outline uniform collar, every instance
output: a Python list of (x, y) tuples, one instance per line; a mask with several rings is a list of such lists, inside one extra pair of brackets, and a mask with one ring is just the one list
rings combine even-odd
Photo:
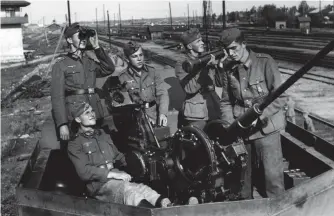
[(135, 76), (139, 77), (143, 76), (143, 72), (148, 72), (148, 68), (146, 64), (144, 64), (141, 70), (141, 71), (142, 72), (140, 76), (139, 74), (133, 67), (129, 66), (128, 69), (129, 73), (133, 76)]
[(77, 135), (79, 135), (87, 138), (91, 138), (101, 134), (101, 131), (97, 129), (92, 130), (94, 131), (89, 131), (85, 132), (79, 131)]
[(80, 58), (78, 55), (77, 55), (73, 53), (68, 53), (67, 56), (76, 61), (81, 59)]

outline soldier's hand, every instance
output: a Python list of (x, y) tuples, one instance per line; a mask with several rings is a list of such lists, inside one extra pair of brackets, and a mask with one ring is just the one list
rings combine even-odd
[(218, 64), (217, 64), (219, 68), (223, 68), (223, 64), (226, 59), (228, 58), (228, 54), (226, 50), (224, 48), (223, 50), (225, 55), (224, 56), (224, 57), (218, 60)]
[(207, 66), (214, 66), (218, 63), (217, 62), (214, 55), (212, 54), (210, 54), (211, 58), (209, 62), (208, 61)]
[(111, 171), (109, 172), (107, 177), (110, 178), (121, 180), (126, 181), (131, 181), (132, 178), (131, 175), (130, 175), (125, 172), (115, 172)]
[(91, 44), (94, 49), (98, 49), (99, 48), (98, 37), (97, 33), (94, 29), (95, 33), (96, 34), (92, 37), (89, 37), (89, 40)]
[(163, 114), (160, 114), (159, 116), (159, 120), (158, 123), (159, 121), (159, 126), (167, 126), (167, 116)]
[(62, 125), (59, 130), (60, 130), (60, 138), (63, 140), (69, 140), (69, 129), (67, 125)]

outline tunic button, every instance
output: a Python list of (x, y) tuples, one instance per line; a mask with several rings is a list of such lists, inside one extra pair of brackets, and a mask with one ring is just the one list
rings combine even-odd
[(87, 153), (91, 154), (93, 152), (90, 151)]
[(104, 151), (101, 152), (104, 153)]
[(132, 88), (131, 86), (131, 90), (134, 90), (133, 86)]
[(243, 77), (243, 81), (244, 80), (247, 78)]
[(248, 89), (244, 89), (244, 92), (248, 91), (246, 90)]

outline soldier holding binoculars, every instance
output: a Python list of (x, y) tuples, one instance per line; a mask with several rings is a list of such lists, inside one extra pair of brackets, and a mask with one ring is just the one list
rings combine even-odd
[[(77, 23), (74, 23), (65, 29), (64, 36), (70, 48), (70, 50), (67, 55), (58, 58), (52, 69), (51, 94), (52, 108), (52, 116), (49, 117), (44, 124), (42, 132), (42, 137), (39, 143), (42, 150), (60, 149), (60, 140), (66, 141), (70, 139), (70, 126), (73, 119), (71, 112), (73, 106), (80, 102), (84, 101), (90, 104), (96, 113), (98, 119), (103, 118), (103, 111), (99, 96), (95, 92), (96, 77), (101, 77), (109, 75), (113, 73), (115, 69), (113, 62), (99, 45), (97, 34), (93, 29), (84, 28)], [(89, 44), (94, 51), (99, 62), (96, 62), (87, 56), (85, 52)]]

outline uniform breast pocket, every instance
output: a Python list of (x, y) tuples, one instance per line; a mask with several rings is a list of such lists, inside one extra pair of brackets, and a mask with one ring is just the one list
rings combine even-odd
[(143, 85), (142, 94), (143, 98), (141, 98), (145, 101), (148, 101), (149, 102), (155, 99), (155, 84), (152, 80), (152, 82), (146, 83), (147, 84)]
[(66, 71), (65, 74), (65, 79), (72, 82), (78, 82), (80, 78), (80, 71)]
[(97, 147), (95, 143), (89, 142), (87, 142), (82, 144), (83, 150), (87, 155), (89, 159), (90, 164), (93, 164), (99, 162), (96, 160), (98, 160), (97, 156), (96, 152), (97, 154)]
[(255, 98), (263, 96), (268, 94), (268, 90), (264, 78), (260, 78), (254, 81), (250, 82), (250, 88)]

